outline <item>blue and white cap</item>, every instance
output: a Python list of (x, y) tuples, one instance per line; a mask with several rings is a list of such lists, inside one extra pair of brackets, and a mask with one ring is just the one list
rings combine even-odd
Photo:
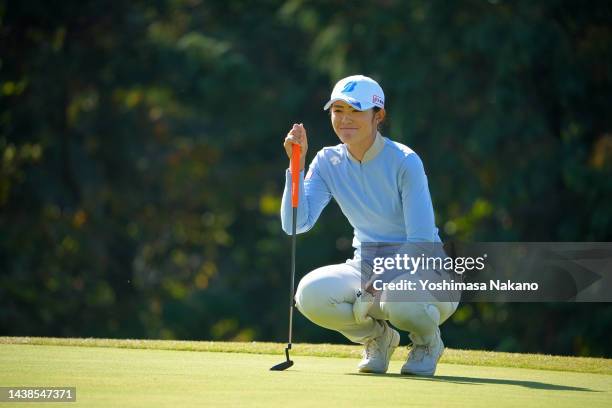
[(336, 101), (343, 101), (349, 104), (356, 109), (362, 111), (377, 107), (384, 108), (384, 92), (378, 83), (371, 78), (361, 75), (354, 75), (341, 79), (334, 87), (330, 99), (323, 108), (326, 110)]

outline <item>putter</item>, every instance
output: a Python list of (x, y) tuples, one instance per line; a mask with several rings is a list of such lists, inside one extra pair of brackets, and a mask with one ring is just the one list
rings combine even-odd
[(301, 146), (297, 144), (292, 144), (292, 154), (290, 166), (292, 181), (291, 185), (292, 189), (292, 240), (291, 263), (291, 277), (289, 303), (289, 318), (288, 343), (285, 351), (286, 361), (278, 364), (269, 369), (273, 371), (282, 371), (287, 369), (295, 363), (290, 359), (289, 352), (292, 346), (292, 322), (294, 302), (294, 288), (296, 256), (296, 230), (297, 212), (299, 193), (299, 180), (300, 168), (299, 170)]

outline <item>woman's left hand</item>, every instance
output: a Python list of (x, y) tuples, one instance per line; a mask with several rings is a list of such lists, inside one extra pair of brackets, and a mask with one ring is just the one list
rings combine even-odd
[(358, 290), (356, 294), (356, 299), (353, 305), (353, 313), (356, 323), (361, 324), (368, 322), (373, 319), (368, 314), (370, 310), (374, 303), (374, 296), (370, 292), (366, 291)]

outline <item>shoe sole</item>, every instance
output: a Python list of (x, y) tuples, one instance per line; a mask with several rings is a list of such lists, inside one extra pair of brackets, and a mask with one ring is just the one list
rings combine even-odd
[(400, 337), (399, 333), (393, 329), (393, 338), (390, 343), (388, 354), (387, 364), (384, 371), (373, 370), (367, 367), (359, 368), (359, 372), (364, 373), (372, 373), (383, 374), (387, 372), (390, 360), (395, 350), (399, 345)]

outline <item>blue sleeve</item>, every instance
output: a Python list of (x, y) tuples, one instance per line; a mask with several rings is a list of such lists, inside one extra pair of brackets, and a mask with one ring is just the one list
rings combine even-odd
[[(312, 228), (316, 222), (325, 206), (328, 204), (332, 196), (325, 182), (319, 174), (318, 165), (318, 154), (310, 164), (308, 175), (304, 179), (304, 171), (300, 171), (299, 190), (299, 198), (296, 227), (296, 232), (301, 233), (306, 232)], [(287, 234), (291, 234), (292, 224), (291, 185), (291, 173), (287, 168), (285, 186), (281, 206), (281, 222), (282, 228)]]
[(402, 200), (406, 237), (407, 242), (434, 242), (436, 231), (433, 207), (430, 194), (428, 187), (427, 177), (421, 160), (416, 154), (410, 154), (405, 159), (400, 178), (400, 191)]

